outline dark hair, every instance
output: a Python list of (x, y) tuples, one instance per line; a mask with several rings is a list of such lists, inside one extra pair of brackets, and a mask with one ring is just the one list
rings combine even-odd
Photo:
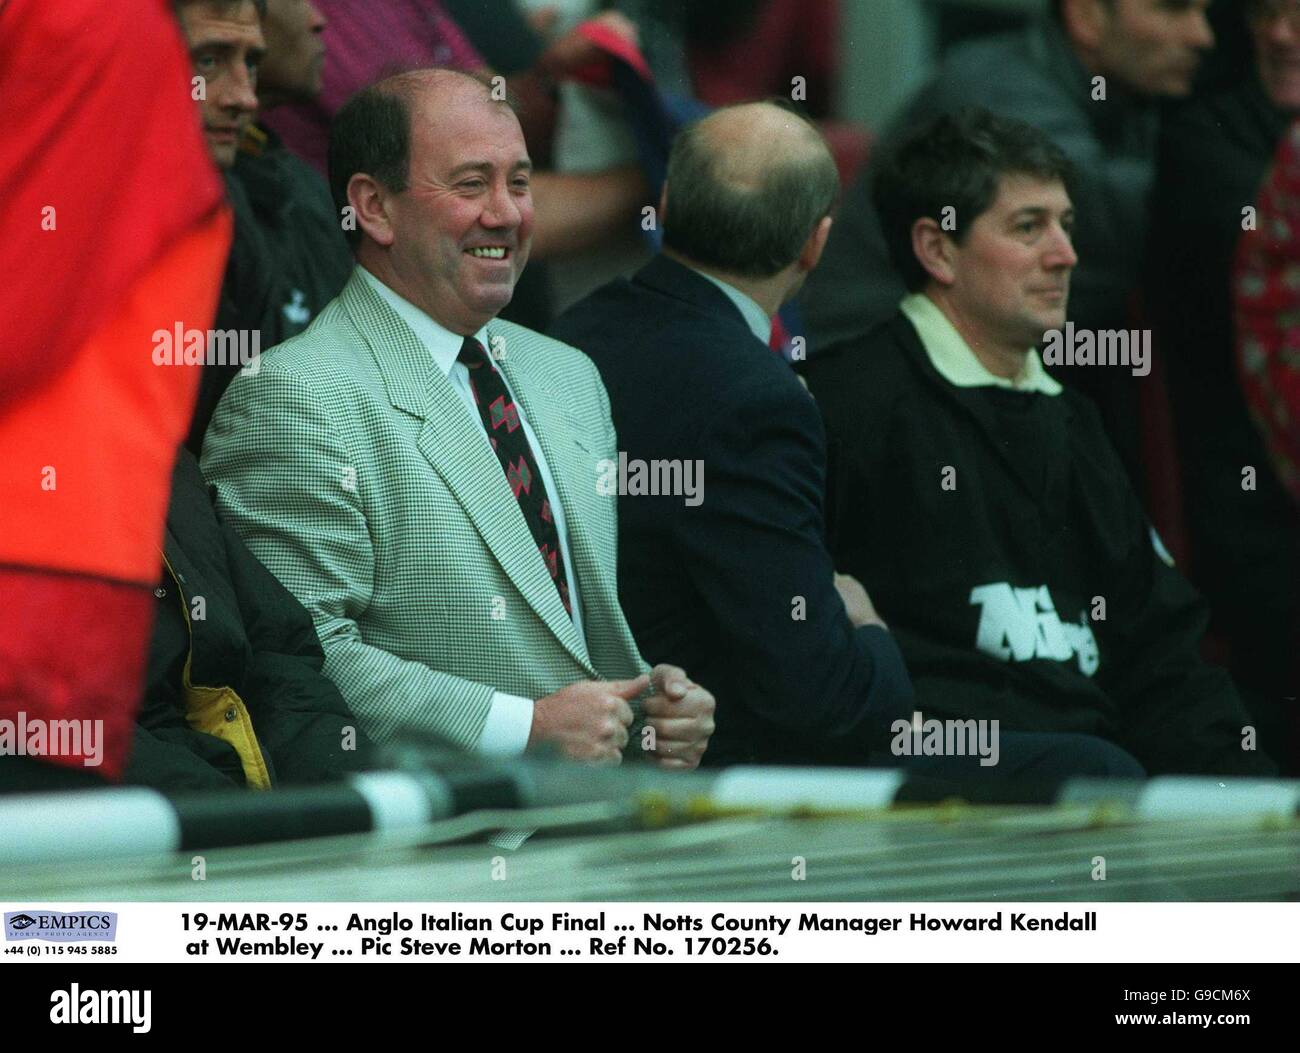
[(942, 222), (945, 208), (952, 208), (952, 239), (961, 244), (974, 221), (990, 207), (997, 195), (1001, 178), (1010, 174), (1028, 175), (1044, 182), (1062, 182), (1069, 191), (1074, 176), (1070, 161), (1043, 131), (1025, 122), (995, 115), (983, 109), (969, 108), (931, 120), (882, 157), (873, 178), (872, 194), (891, 259), (910, 292), (921, 289), (929, 276), (913, 252), (912, 229), (918, 219), (927, 217)]
[[(222, 8), (229, 8), (242, 4), (246, 0), (173, 0), (172, 5), (174, 11), (178, 12), (182, 8), (194, 4), (203, 3)], [(265, 19), (267, 14), (267, 6), (268, 0), (249, 0), (254, 6), (260, 19)]]
[[(348, 184), (354, 174), (367, 174), (393, 192), (400, 193), (407, 188), (410, 158), (412, 105), (421, 79), (431, 73), (444, 72), (470, 80), (482, 86), (492, 100), (518, 113), (518, 103), (508, 89), (503, 98), (495, 98), (493, 78), (460, 71), (432, 67), (396, 74), (360, 90), (350, 98), (336, 114), (330, 127), (327, 155), (328, 180), (335, 208), (339, 215), (348, 204)], [(347, 239), (354, 248), (361, 241), (361, 230), (344, 228)]]
[(839, 190), (838, 174), (832, 156), (814, 125), (791, 108), (782, 107), (807, 127), (809, 148), (794, 151), (788, 156), (777, 156), (743, 182), (727, 178), (727, 159), (696, 121), (679, 132), (673, 144), (667, 168), (667, 202), (663, 225), (663, 245), (691, 260), (738, 276), (767, 278), (793, 263), (818, 222), (832, 212)]
[[(338, 215), (348, 204), (348, 185), (353, 175), (364, 172), (393, 192), (401, 192), (407, 188), (410, 150), (410, 100), (407, 93), (386, 91), (381, 85), (372, 85), (353, 95), (335, 115), (329, 132), (327, 164), (331, 194)], [(353, 248), (360, 240), (362, 231), (354, 224), (344, 226), (344, 233)]]
[(1270, 6), (1269, 0), (1248, 0), (1244, 6), (1246, 18), (1249, 19), (1259, 18), (1265, 14), (1270, 10)]

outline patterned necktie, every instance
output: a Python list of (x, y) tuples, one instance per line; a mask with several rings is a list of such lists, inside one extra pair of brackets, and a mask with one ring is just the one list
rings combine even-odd
[(545, 488), (536, 470), (536, 460), (521, 423), (517, 409), (501, 376), (487, 356), (481, 344), (472, 337), (466, 337), (457, 358), (468, 367), (471, 390), (484, 427), (521, 511), (558, 592), (566, 612), (572, 617), (567, 575), (556, 526)]

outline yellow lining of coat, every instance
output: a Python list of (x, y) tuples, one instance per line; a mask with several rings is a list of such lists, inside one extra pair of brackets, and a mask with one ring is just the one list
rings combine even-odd
[(194, 729), (225, 741), (235, 749), (240, 759), (247, 786), (256, 790), (271, 790), (270, 773), (245, 704), (232, 688), (195, 686), (192, 682), (191, 669), (193, 643), (189, 609), (177, 575), (164, 553), (164, 562), (176, 588), (190, 641), (182, 676), (187, 722)]

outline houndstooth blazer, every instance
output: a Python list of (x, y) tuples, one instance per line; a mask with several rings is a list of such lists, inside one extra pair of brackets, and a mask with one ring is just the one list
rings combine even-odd
[(567, 615), (499, 464), (462, 401), (421, 342), (356, 270), (344, 289), (305, 332), (265, 353), (255, 373), (237, 376), (222, 399), (205, 438), (201, 468), (218, 492), (219, 510), (259, 558), (310, 611), (326, 655), (325, 673), (335, 681), (367, 732), (381, 741), (402, 726), (415, 725), (471, 749), (481, 734), (495, 689), (537, 700), (576, 680), (632, 678), (646, 669), (617, 600), (616, 495), (600, 492), (598, 462), (618, 458), (608, 399), (596, 369), (582, 352), (501, 319), (488, 324), (489, 343), (541, 444), (565, 515), (572, 566), (582, 600), (586, 646)]

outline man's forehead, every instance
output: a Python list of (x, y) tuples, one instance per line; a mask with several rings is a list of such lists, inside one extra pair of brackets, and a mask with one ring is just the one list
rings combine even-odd
[(228, 43), (233, 44), (244, 44), (260, 47), (264, 44), (260, 19), (251, 0), (246, 0), (240, 5), (211, 4), (200, 2), (187, 5), (180, 10), (182, 28), (191, 45)]
[(517, 119), (508, 107), (487, 98), (448, 100), (445, 96), (441, 99), (423, 97), (412, 113), (413, 152), (425, 152), (440, 168), (453, 169), (464, 165), (482, 163), (508, 167), (528, 164), (527, 148)]
[(1163, 12), (1175, 15), (1193, 11), (1206, 12), (1211, 5), (1212, 0), (1113, 0), (1112, 6), (1117, 10), (1121, 17), (1130, 16), (1144, 17), (1156, 12)]

